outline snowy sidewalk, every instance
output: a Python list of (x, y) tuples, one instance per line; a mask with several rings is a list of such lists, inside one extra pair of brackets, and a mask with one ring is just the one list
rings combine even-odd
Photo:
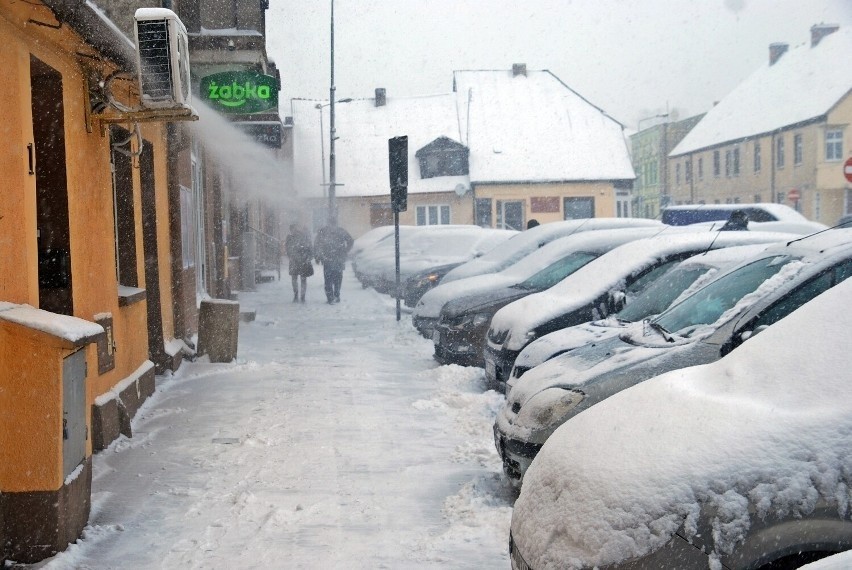
[(503, 396), (483, 390), (481, 369), (437, 365), (431, 357), (432, 344), (418, 335), (406, 314), (397, 324), (393, 299), (361, 288), (347, 268), (339, 305), (326, 305), (320, 274), (310, 278), (307, 304), (292, 304), (289, 279), (259, 285), (256, 293), (240, 293), (241, 309), (257, 309), (256, 321), (241, 324), (237, 364), (184, 363), (176, 375), (158, 378), (157, 393), (145, 404), (133, 424), (133, 439), (123, 438), (95, 457), (92, 514), (84, 538), (43, 566), (50, 569), (161, 568), (508, 568), (507, 545), (513, 490), (502, 477), (491, 434), (493, 418)]

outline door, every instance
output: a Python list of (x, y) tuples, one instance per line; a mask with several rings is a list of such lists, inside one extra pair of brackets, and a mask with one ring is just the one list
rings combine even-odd
[(507, 229), (521, 231), (524, 227), (524, 201), (497, 201), (497, 228), (502, 229)]
[(36, 208), (38, 257), (39, 309), (66, 315), (73, 315), (73, 295), (71, 269), (70, 229), (69, 223), (62, 77), (60, 73), (31, 55), (30, 65), (36, 192)]
[(141, 153), (139, 159), (141, 187), (142, 221), (143, 249), (145, 272), (145, 284), (147, 307), (147, 318), (149, 349), (149, 357), (157, 366), (157, 371), (162, 373), (166, 358), (162, 322), (158, 254), (154, 162), (153, 148), (150, 142), (143, 140)]
[(63, 361), (62, 380), (63, 392), (62, 396), (63, 410), (62, 427), (63, 449), (63, 475), (67, 478), (85, 458), (87, 434), (86, 420), (85, 387), (86, 366), (85, 349), (81, 349), (66, 357)]

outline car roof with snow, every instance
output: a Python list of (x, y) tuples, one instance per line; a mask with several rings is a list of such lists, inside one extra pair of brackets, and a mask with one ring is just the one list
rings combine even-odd
[(550, 289), (527, 296), (500, 309), (492, 318), (491, 329), (497, 331), (513, 329), (508, 340), (515, 339), (513, 346), (520, 342), (519, 338), (536, 327), (568, 312), (587, 306), (603, 294), (619, 286), (626, 278), (652, 265), (658, 260), (673, 255), (696, 250), (778, 241), (778, 234), (769, 232), (672, 232), (625, 244), (591, 262)]
[(511, 265), (498, 272), (474, 276), (441, 283), (423, 296), (415, 307), (414, 315), (437, 318), (443, 305), (456, 298), (478, 294), (498, 288), (517, 284), (570, 254), (577, 251), (599, 252), (608, 251), (614, 243), (650, 237), (664, 230), (662, 226), (648, 227), (622, 228), (580, 232), (556, 239), (534, 250)]
[[(847, 304), (852, 296), (852, 280), (847, 280), (812, 300), (735, 351), (713, 363), (669, 372), (616, 394), (569, 420), (549, 438), (527, 473), (513, 513), (512, 535), (531, 567), (542, 568), (572, 560), (584, 566), (605, 565), (644, 555), (661, 546), (680, 529), (694, 534), (696, 518), (705, 506), (725, 513), (714, 534), (717, 552), (734, 546), (752, 517), (805, 513), (817, 496), (834, 505), (851, 484), (848, 459), (852, 454), (852, 385), (849, 381), (852, 353), (845, 349), (852, 320)], [(684, 434), (700, 434), (700, 445), (684, 445)], [(630, 429), (624, 429), (624, 418), (630, 418)]]
[(663, 227), (659, 221), (635, 218), (588, 218), (542, 224), (522, 232), (502, 247), (452, 270), (444, 278), (445, 282), (481, 274), (496, 272), (516, 262), (526, 255), (553, 240), (578, 232), (603, 229), (610, 229), (628, 227)]

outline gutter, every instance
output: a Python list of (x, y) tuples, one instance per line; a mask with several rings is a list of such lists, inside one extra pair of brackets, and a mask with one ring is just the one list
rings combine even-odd
[(94, 3), (84, 0), (41, 0), (52, 11), (61, 25), (66, 25), (80, 35), (83, 40), (100, 54), (118, 65), (125, 71), (134, 71), (136, 67), (135, 45)]

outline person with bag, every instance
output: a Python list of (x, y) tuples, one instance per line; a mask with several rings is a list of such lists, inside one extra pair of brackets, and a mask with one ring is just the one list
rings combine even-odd
[[(305, 302), (307, 276), (311, 276), (314, 272), (312, 262), (313, 253), (310, 238), (305, 230), (298, 224), (290, 224), (290, 231), (285, 240), (285, 250), (289, 260), (289, 273), (291, 278), (294, 295), (293, 302)], [(299, 281), (302, 286), (300, 290)]]
[(339, 303), (343, 272), (347, 255), (353, 244), (353, 239), (347, 231), (335, 224), (328, 224), (318, 230), (314, 244), (314, 250), (317, 261), (323, 265), (324, 275), (324, 283), (328, 304)]

